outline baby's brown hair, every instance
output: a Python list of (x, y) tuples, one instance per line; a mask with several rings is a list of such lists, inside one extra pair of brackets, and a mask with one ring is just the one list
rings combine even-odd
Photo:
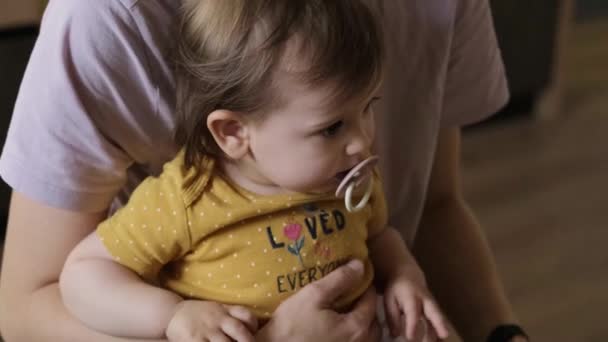
[(306, 67), (293, 73), (308, 86), (332, 86), (331, 102), (335, 104), (355, 97), (366, 96), (376, 88), (382, 78), (383, 52), (383, 36), (379, 20), (379, 9), (371, 5), (372, 0), (184, 0), (183, 5), (176, 62), (177, 112), (176, 143), (185, 149), (185, 165), (187, 169), (199, 165), (204, 155), (217, 155), (221, 153), (206, 125), (208, 114), (219, 109), (254, 115), (281, 105), (282, 99), (273, 82), (274, 76), (285, 55), (287, 41), (297, 41), (295, 57)]

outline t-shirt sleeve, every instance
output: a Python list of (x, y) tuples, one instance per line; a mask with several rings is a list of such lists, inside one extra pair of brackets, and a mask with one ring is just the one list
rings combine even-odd
[(386, 228), (388, 220), (388, 211), (382, 182), (379, 171), (375, 169), (374, 174), (373, 190), (370, 198), (371, 212), (371, 216), (368, 222), (368, 237), (370, 238), (376, 235)]
[(454, 24), (443, 104), (442, 119), (442, 127), (461, 126), (477, 122), (497, 112), (508, 100), (508, 88), (502, 58), (498, 46), (488, 0), (459, 0)]
[(134, 271), (147, 280), (154, 280), (162, 266), (181, 257), (191, 250), (191, 237), (186, 209), (180, 193), (181, 185), (175, 178), (166, 174), (162, 174), (159, 178), (147, 178), (134, 191), (127, 204), (108, 219), (100, 224), (97, 230), (98, 235), (107, 249), (116, 261)]
[(40, 33), (24, 75), (0, 163), (0, 175), (13, 189), (51, 206), (80, 211), (100, 211), (106, 209), (115, 195), (126, 182), (126, 171), (133, 161), (128, 152), (123, 149), (124, 140), (130, 136), (125, 127), (126, 113), (133, 112), (133, 99), (147, 96), (143, 88), (148, 67), (142, 41), (128, 10), (121, 1), (107, 0), (66, 0), (50, 2), (42, 21)]

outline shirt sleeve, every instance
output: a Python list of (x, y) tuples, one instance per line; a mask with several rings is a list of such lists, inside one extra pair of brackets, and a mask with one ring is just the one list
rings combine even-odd
[(477, 122), (498, 111), (508, 100), (508, 88), (502, 58), (498, 46), (488, 0), (459, 0), (457, 8), (453, 31), (443, 104), (442, 117), (442, 127), (461, 126)]
[(128, 152), (123, 149), (124, 140), (130, 137), (126, 114), (138, 109), (132, 107), (134, 99), (148, 96), (143, 87), (148, 73), (145, 50), (136, 25), (121, 1), (105, 0), (86, 1), (78, 0), (50, 1), (42, 21), (40, 33), (24, 75), (0, 163), (0, 175), (13, 189), (51, 206), (73, 210), (94, 212), (106, 209), (126, 180), (126, 171), (133, 161)]
[(371, 216), (368, 222), (368, 239), (376, 235), (385, 229), (388, 223), (388, 211), (382, 182), (379, 171), (375, 169), (374, 174), (373, 190), (370, 198), (371, 212)]
[(170, 175), (164, 173), (158, 178), (148, 178), (141, 183), (133, 193), (127, 204), (108, 219), (100, 224), (97, 230), (97, 234), (116, 261), (134, 271), (147, 280), (154, 280), (162, 266), (185, 255), (191, 248), (191, 237), (188, 218), (184, 203), (181, 194), (181, 183)]

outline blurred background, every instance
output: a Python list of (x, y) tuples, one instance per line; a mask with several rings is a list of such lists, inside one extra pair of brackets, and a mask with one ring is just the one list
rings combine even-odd
[[(492, 119), (465, 129), (463, 145), (464, 187), (468, 198), (486, 231), (509, 296), (523, 324), (535, 341), (556, 341), (597, 342), (608, 341), (608, 324), (604, 321), (608, 316), (608, 136), (608, 0), (491, 0), (497, 33), (508, 75), (512, 97), (510, 103)], [(0, 147), (4, 140), (21, 78), (37, 34), (37, 25), (43, 9), (43, 0), (0, 0)], [(3, 236), (10, 191), (6, 184), (0, 184), (0, 236)]]

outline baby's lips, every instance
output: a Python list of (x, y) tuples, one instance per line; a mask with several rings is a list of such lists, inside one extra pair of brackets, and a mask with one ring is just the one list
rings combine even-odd
[(343, 197), (350, 182), (356, 182), (355, 185), (357, 187), (363, 183), (371, 174), (373, 168), (378, 163), (379, 157), (374, 155), (369, 157), (361, 162), (351, 169), (349, 173), (346, 175), (339, 185), (334, 196), (339, 197)]

